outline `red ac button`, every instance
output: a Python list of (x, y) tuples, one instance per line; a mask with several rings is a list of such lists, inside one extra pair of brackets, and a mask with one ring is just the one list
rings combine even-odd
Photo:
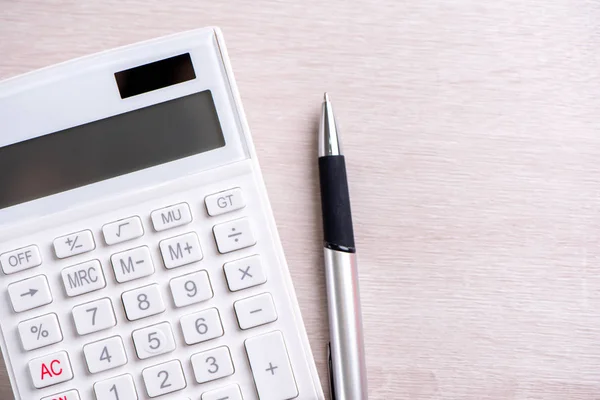
[(74, 390), (69, 390), (71, 391), (64, 392), (50, 396), (44, 398), (41, 400), (80, 400), (80, 397), (78, 391)]
[[(29, 368), (34, 386), (39, 389), (56, 384), (67, 381), (73, 378), (73, 375), (68, 354), (63, 351), (32, 360), (29, 363)], [(59, 397), (55, 400), (72, 400), (69, 398), (62, 398)]]

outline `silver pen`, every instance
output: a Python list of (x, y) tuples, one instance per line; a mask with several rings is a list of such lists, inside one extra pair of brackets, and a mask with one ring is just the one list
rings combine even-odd
[(324, 237), (324, 251), (330, 334), (329, 353), (329, 367), (331, 396), (333, 400), (368, 400), (366, 364), (363, 335), (356, 252), (353, 230), (348, 186), (345, 163), (333, 110), (326, 92), (324, 97), (319, 135), (319, 167)]

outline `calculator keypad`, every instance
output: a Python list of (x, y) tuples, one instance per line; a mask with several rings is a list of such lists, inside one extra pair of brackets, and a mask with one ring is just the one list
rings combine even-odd
[(80, 398), (79, 394), (77, 390), (68, 390), (70, 391), (58, 393), (51, 396), (45, 397), (40, 400), (80, 400)]
[(116, 325), (116, 320), (112, 304), (110, 299), (106, 298), (77, 306), (73, 308), (72, 312), (73, 318), (78, 335), (84, 335), (104, 330), (112, 327)]
[(231, 252), (255, 245), (256, 241), (250, 222), (248, 218), (241, 218), (236, 220), (224, 223), (214, 226), (213, 231), (219, 252), (223, 254)]
[(66, 294), (71, 297), (80, 295), (101, 289), (106, 287), (106, 283), (102, 268), (99, 260), (94, 260), (68, 267), (61, 271), (62, 279)]
[[(80, 341), (79, 354), (63, 351), (56, 344), (64, 341), (60, 318), (56, 313), (41, 312), (19, 322), (17, 327), (24, 351), (31, 351), (48, 346), (55, 346), (48, 355), (27, 360), (34, 387), (43, 388), (73, 379), (71, 361), (84, 362), (91, 376), (102, 376), (92, 384), (96, 400), (154, 398), (184, 390), (190, 385), (202, 384), (232, 376), (236, 370), (230, 350), (220, 338), (227, 334), (224, 324), (238, 323), (240, 331), (249, 332), (256, 327), (273, 323), (279, 319), (272, 293), (253, 289), (267, 282), (267, 272), (260, 254), (232, 253), (255, 246), (257, 239), (250, 218), (239, 215), (229, 219), (221, 215), (246, 208), (246, 203), (240, 187), (203, 197), (208, 218), (214, 220), (203, 234), (197, 226), (185, 227), (193, 221), (191, 205), (182, 202), (147, 213), (155, 232), (168, 231), (155, 240), (147, 243), (136, 240), (145, 236), (143, 216), (135, 215), (100, 225), (105, 254), (85, 255), (96, 249), (95, 233), (87, 229), (54, 238), (53, 249), (58, 260), (73, 257), (74, 262), (62, 261), (59, 282), (63, 301), (71, 301), (73, 325)], [(297, 390), (281, 332), (277, 331), (264, 335), (246, 335), (245, 347), (260, 400), (296, 397)], [(23, 312), (53, 303), (48, 277), (53, 278), (49, 269), (45, 273), (8, 284), (8, 292), (15, 312)], [(0, 265), (7, 275), (42, 265), (39, 247), (32, 245), (3, 253), (0, 257)], [(219, 388), (196, 392), (201, 400), (242, 400), (243, 378), (233, 376)], [(41, 400), (79, 400), (83, 389), (74, 384), (57, 388), (57, 394)], [(135, 357), (147, 363), (140, 373), (142, 387), (137, 387), (127, 365), (136, 362)], [(234, 295), (228, 308), (214, 306), (214, 297)], [(134, 320), (137, 328), (126, 333), (112, 327)], [(182, 337), (188, 356), (181, 359), (176, 337)], [(261, 369), (283, 379), (270, 386), (268, 374), (261, 374)], [(202, 261), (206, 257), (222, 257), (217, 254), (227, 254), (222, 262)], [(212, 248), (202, 249), (211, 242), (204, 242), (212, 224)], [(159, 316), (170, 308), (180, 314)], [(186, 371), (190, 366), (194, 376), (186, 380)], [(119, 288), (120, 300), (113, 296), (114, 288)], [(185, 394), (173, 398), (190, 400)], [(178, 354), (170, 360), (168, 353)], [(133, 344), (131, 354), (127, 341)], [(103, 330), (106, 334), (92, 335)]]
[(203, 383), (220, 379), (233, 374), (234, 372), (234, 368), (229, 350), (225, 345), (214, 349), (195, 354), (191, 357), (191, 361), (194, 372), (195, 378), (198, 383)]
[(153, 274), (155, 271), (149, 249), (146, 245), (136, 248), (111, 255), (111, 262), (117, 282), (122, 283), (148, 276)]
[(21, 322), (18, 326), (19, 334), (24, 350), (29, 351), (61, 342), (63, 337), (57, 315), (52, 313)]
[(34, 386), (39, 389), (67, 381), (73, 379), (73, 374), (68, 354), (64, 351), (58, 352), (34, 359), (29, 362), (29, 370)]
[(94, 385), (94, 389), (96, 400), (139, 400), (132, 376), (128, 373), (123, 375), (98, 382)]
[(132, 337), (138, 358), (145, 359), (167, 353), (173, 351), (176, 347), (175, 342), (170, 324), (165, 322), (134, 331)]
[(143, 236), (144, 232), (141, 220), (139, 217), (135, 216), (107, 224), (102, 227), (103, 236), (107, 245), (113, 245), (135, 239)]
[(210, 309), (181, 317), (181, 327), (186, 344), (191, 345), (203, 342), (223, 336), (224, 333), (219, 313), (215, 307)]
[(176, 307), (184, 307), (211, 299), (213, 297), (213, 293), (208, 274), (206, 271), (201, 271), (175, 278), (170, 281), (170, 287), (174, 303)]
[(174, 360), (169, 362), (168, 362), (144, 369), (142, 372), (144, 382), (148, 396), (152, 398), (184, 389), (187, 386), (180, 361)]
[(127, 317), (131, 321), (132, 321), (144, 318), (164, 312), (166, 309), (158, 284), (154, 284), (123, 293), (122, 298), (123, 303)]
[(14, 312), (21, 312), (37, 308), (50, 303), (53, 301), (47, 279), (44, 275), (40, 275), (11, 284), (8, 287), (8, 291)]
[(36, 267), (42, 264), (41, 257), (38, 246), (32, 245), (23, 248), (4, 253), (0, 255), (0, 264), (4, 273), (8, 275), (28, 269)]
[(164, 240), (160, 242), (160, 249), (165, 267), (169, 269), (180, 267), (186, 265), (202, 260), (203, 255), (198, 238), (198, 236), (192, 232), (187, 234)]
[(87, 365), (90, 373), (96, 373), (112, 369), (124, 365), (128, 362), (122, 339), (118, 335), (107, 339), (88, 344), (83, 347), (83, 350)]
[(95, 243), (92, 232), (88, 230), (83, 231), (56, 238), (53, 243), (56, 257), (62, 259), (91, 251), (95, 249)]

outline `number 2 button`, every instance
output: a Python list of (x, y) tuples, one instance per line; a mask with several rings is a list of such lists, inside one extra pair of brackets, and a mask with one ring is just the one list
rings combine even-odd
[(142, 374), (148, 396), (152, 398), (184, 389), (187, 385), (184, 376), (181, 364), (176, 359), (175, 360), (152, 367), (142, 370)]

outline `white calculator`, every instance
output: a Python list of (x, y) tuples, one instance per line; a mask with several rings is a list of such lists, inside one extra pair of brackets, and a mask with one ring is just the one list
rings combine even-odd
[(0, 246), (1, 288), (4, 301), (0, 302), (1, 347), (16, 400), (127, 400), (146, 399), (193, 400), (246, 400), (323, 399), (323, 394), (252, 142), (220, 30), (207, 28), (145, 42), (82, 58), (0, 82)]

